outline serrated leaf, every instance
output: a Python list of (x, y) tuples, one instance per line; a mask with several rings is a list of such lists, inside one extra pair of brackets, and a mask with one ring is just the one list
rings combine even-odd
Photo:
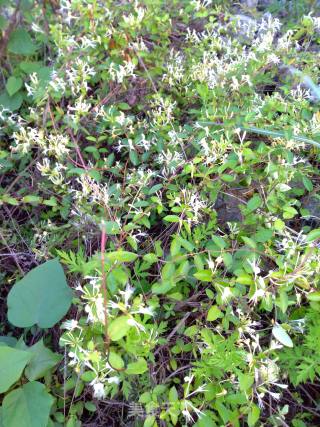
[(54, 400), (52, 396), (47, 393), (44, 385), (38, 382), (30, 382), (17, 389), (14, 390), (5, 396), (2, 406), (3, 414), (3, 423), (4, 427), (44, 427), (48, 425), (50, 410)]
[(4, 393), (17, 381), (18, 381), (24, 369), (31, 359), (33, 355), (29, 352), (7, 346), (2, 346), (1, 344), (0, 349), (0, 393)]
[(29, 381), (33, 381), (38, 379), (44, 377), (47, 372), (61, 361), (62, 356), (58, 354), (53, 352), (49, 349), (43, 344), (43, 340), (41, 340), (27, 350), (32, 353), (33, 357), (25, 370), (25, 374)]
[(287, 347), (293, 347), (293, 343), (290, 337), (284, 329), (279, 325), (275, 325), (272, 330), (272, 333), (277, 340), (282, 344)]
[(23, 279), (17, 282), (9, 292), (7, 303), (8, 305), (8, 318), (11, 323), (18, 327), (30, 327), (36, 324), (42, 328), (49, 328), (55, 325), (67, 312), (71, 304), (72, 298), (72, 293), (67, 284), (64, 272), (58, 260), (54, 259), (46, 262), (30, 271)]

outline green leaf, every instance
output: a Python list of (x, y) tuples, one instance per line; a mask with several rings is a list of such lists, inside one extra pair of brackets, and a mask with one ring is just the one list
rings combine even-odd
[(135, 261), (138, 256), (138, 255), (131, 252), (124, 251), (122, 250), (118, 250), (120, 251), (111, 252), (107, 253), (106, 256), (111, 262), (117, 262), (115, 261), (122, 262), (131, 262)]
[(253, 404), (250, 409), (250, 411), (248, 415), (248, 427), (253, 427), (259, 419), (260, 415), (260, 409), (257, 405)]
[(8, 306), (8, 318), (11, 323), (18, 327), (30, 327), (36, 324), (41, 328), (49, 328), (55, 325), (67, 312), (71, 304), (72, 298), (72, 293), (67, 284), (64, 272), (58, 260), (54, 259), (46, 262), (30, 271), (24, 278), (15, 284), (9, 293), (7, 302)]
[(254, 382), (254, 376), (250, 374), (244, 374), (240, 373), (238, 376), (240, 390), (243, 391), (250, 389)]
[(273, 230), (271, 229), (262, 228), (258, 230), (254, 237), (254, 240), (261, 243), (264, 243), (271, 239), (273, 235)]
[(170, 248), (170, 253), (172, 257), (176, 257), (175, 256), (180, 254), (181, 248), (180, 242), (179, 242), (177, 238), (174, 238), (171, 243)]
[(223, 314), (221, 310), (215, 305), (209, 309), (207, 316), (207, 320), (210, 321), (214, 321), (218, 319), (219, 318), (223, 317)]
[(12, 76), (7, 80), (6, 87), (7, 91), (9, 95), (9, 96), (13, 96), (15, 93), (19, 91), (19, 90), (22, 86), (23, 82), (21, 78), (19, 77), (17, 78), (13, 76)]
[(90, 177), (98, 182), (100, 182), (102, 178), (100, 172), (98, 170), (92, 169), (88, 171), (88, 174)]
[(143, 260), (151, 264), (152, 264), (158, 261), (158, 258), (156, 254), (152, 253), (148, 253), (143, 256)]
[(210, 282), (212, 281), (212, 274), (211, 270), (201, 270), (195, 273), (194, 272), (194, 277), (201, 281)]
[(42, 199), (41, 197), (32, 195), (27, 195), (22, 198), (22, 200), (24, 203), (28, 203), (38, 205), (40, 202), (41, 204)]
[(8, 95), (7, 91), (3, 91), (0, 95), (0, 105), (7, 109), (11, 111), (14, 111), (19, 109), (23, 101), (23, 96), (20, 91), (12, 96)]
[(129, 375), (137, 375), (142, 374), (148, 370), (148, 368), (146, 360), (143, 358), (139, 358), (138, 361), (131, 363), (129, 363), (125, 372)]
[(283, 209), (283, 218), (286, 219), (290, 219), (292, 218), (298, 213), (296, 209), (291, 206), (285, 206)]
[(302, 180), (304, 186), (307, 190), (307, 191), (311, 192), (313, 189), (313, 184), (311, 180), (305, 176), (304, 177), (303, 175)]
[(121, 230), (119, 225), (117, 222), (113, 221), (104, 221), (103, 224), (104, 229), (105, 227), (106, 234), (110, 235), (114, 235), (119, 234)]
[(48, 423), (49, 419), (50, 410), (54, 400), (52, 396), (47, 393), (44, 385), (38, 382), (30, 382), (17, 389), (14, 390), (5, 396), (2, 407), (3, 409), (3, 423), (4, 427), (46, 427)]
[(33, 381), (38, 379), (44, 377), (47, 372), (61, 361), (62, 356), (58, 354), (51, 351), (51, 350), (44, 346), (42, 338), (41, 340), (31, 347), (30, 346), (29, 350), (33, 355), (33, 357), (25, 370), (25, 374), (29, 381)]
[(180, 220), (179, 216), (175, 215), (168, 215), (164, 217), (163, 220), (167, 222), (171, 222), (175, 223), (180, 221)]
[(0, 393), (4, 393), (17, 381), (18, 381), (24, 369), (32, 357), (32, 354), (26, 351), (21, 350), (14, 348), (6, 346), (0, 346)]
[(144, 427), (154, 427), (158, 424), (156, 424), (156, 419), (155, 415), (148, 415), (145, 420), (143, 426)]
[(285, 346), (289, 347), (293, 347), (293, 343), (291, 339), (285, 330), (279, 325), (275, 325), (272, 330), (272, 333), (277, 340), (282, 344)]
[(11, 347), (15, 347), (17, 343), (17, 339), (15, 337), (9, 336), (0, 336), (0, 345), (2, 345)]
[(318, 302), (320, 301), (320, 291), (314, 291), (316, 292), (312, 292), (307, 295), (307, 298), (309, 301)]
[(276, 300), (276, 305), (281, 309), (282, 313), (286, 313), (286, 311), (289, 305), (289, 301), (287, 293), (283, 290), (282, 289), (279, 293), (279, 297)]
[(305, 239), (306, 242), (309, 243), (310, 243), (320, 238), (320, 229), (318, 228), (319, 229), (315, 229), (308, 233)]
[(130, 150), (129, 155), (129, 157), (133, 165), (136, 166), (139, 164), (139, 159), (138, 155), (136, 151)]
[(130, 316), (128, 316), (123, 315), (118, 317), (110, 323), (108, 330), (108, 332), (109, 336), (112, 341), (117, 341), (124, 337), (127, 333), (131, 327), (132, 326), (128, 323), (129, 317)]
[(179, 399), (177, 390), (175, 386), (174, 386), (170, 388), (169, 393), (169, 401), (172, 402), (177, 402)]
[(218, 236), (213, 236), (212, 239), (216, 246), (217, 246), (221, 249), (224, 249), (227, 245), (225, 241), (222, 237)]
[(95, 412), (97, 409), (96, 405), (92, 402), (88, 401), (90, 402), (85, 402), (85, 406), (84, 404), (86, 410), (90, 412)]
[(120, 355), (119, 355), (115, 352), (114, 351), (110, 351), (109, 354), (109, 362), (112, 368), (118, 369), (122, 369), (124, 366), (124, 362)]
[(5, 30), (9, 23), (9, 21), (7, 18), (6, 20), (4, 16), (0, 16), (0, 29), (1, 31)]
[(247, 206), (248, 210), (251, 212), (255, 210), (261, 206), (262, 204), (262, 200), (259, 195), (256, 194), (248, 201)]
[(40, 62), (23, 61), (19, 63), (19, 65), (20, 69), (27, 74), (31, 74), (35, 72), (38, 72), (41, 67), (42, 63)]
[(177, 237), (177, 238), (183, 248), (187, 250), (189, 252), (193, 252), (195, 248), (194, 245), (187, 240), (185, 239), (180, 236)]
[(157, 184), (153, 186), (148, 190), (148, 195), (151, 195), (155, 193), (160, 190), (163, 186), (162, 184)]
[(93, 381), (96, 377), (96, 373), (92, 371), (88, 371), (84, 372), (81, 376), (81, 380), (85, 382), (89, 382)]
[(159, 282), (154, 284), (152, 287), (152, 293), (157, 294), (164, 294), (168, 292), (173, 289), (174, 285), (175, 284), (171, 282), (173, 281), (162, 281), (164, 282)]
[(34, 54), (37, 49), (36, 45), (33, 42), (29, 33), (25, 29), (19, 28), (10, 34), (9, 42), (7, 47), (9, 52), (20, 55), (30, 55)]

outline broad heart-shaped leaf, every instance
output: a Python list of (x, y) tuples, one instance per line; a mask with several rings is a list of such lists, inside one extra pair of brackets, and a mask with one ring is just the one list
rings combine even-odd
[(285, 330), (279, 325), (275, 325), (272, 330), (272, 333), (277, 340), (282, 344), (285, 346), (289, 347), (293, 347), (293, 343), (291, 339)]
[(26, 351), (21, 350), (6, 346), (0, 346), (0, 393), (6, 392), (20, 377), (25, 367), (32, 357), (32, 354)]
[(52, 396), (47, 393), (44, 385), (38, 382), (29, 382), (21, 387), (12, 391), (8, 394), (6, 396), (3, 401), (2, 407), (3, 427), (46, 427), (48, 423), (49, 419), (50, 410), (54, 400)]
[(9, 42), (7, 47), (9, 52), (20, 55), (32, 55), (37, 49), (36, 45), (33, 42), (30, 35), (26, 30), (22, 28), (18, 28), (10, 34)]
[(49, 370), (59, 363), (62, 357), (62, 356), (58, 354), (51, 351), (51, 350), (44, 346), (43, 339), (36, 343), (36, 344), (29, 348), (29, 350), (33, 355), (32, 359), (25, 370), (25, 374), (29, 381), (33, 381), (43, 377), (46, 373)]
[(68, 287), (63, 269), (57, 259), (46, 262), (32, 270), (21, 280), (15, 284), (9, 293), (7, 302), (8, 306), (8, 318), (11, 323), (18, 327), (30, 327), (36, 324), (42, 328), (49, 328), (55, 325), (67, 312), (71, 304), (72, 296), (71, 289)]

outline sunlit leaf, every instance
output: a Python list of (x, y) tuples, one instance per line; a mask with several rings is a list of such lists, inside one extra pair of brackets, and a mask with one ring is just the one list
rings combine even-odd
[(287, 347), (293, 347), (293, 343), (290, 337), (286, 331), (279, 325), (275, 325), (272, 330), (272, 333), (277, 340), (282, 344)]

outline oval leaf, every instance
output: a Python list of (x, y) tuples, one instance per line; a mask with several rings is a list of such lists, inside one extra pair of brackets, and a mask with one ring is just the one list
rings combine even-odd
[(137, 256), (137, 254), (130, 252), (119, 250), (120, 251), (111, 252), (107, 253), (106, 256), (111, 262), (117, 262), (115, 261), (122, 262), (132, 262), (136, 260)]
[(319, 229), (315, 229), (308, 233), (305, 240), (309, 243), (314, 241), (320, 238), (320, 229), (318, 228)]
[(179, 222), (180, 220), (179, 216), (175, 215), (168, 215), (164, 217), (163, 220), (169, 222)]
[(143, 358), (139, 358), (138, 361), (131, 363), (129, 363), (125, 372), (129, 375), (137, 375), (142, 374), (148, 370), (148, 368), (146, 360)]
[(291, 339), (285, 330), (279, 325), (275, 325), (272, 330), (272, 333), (277, 340), (282, 344), (287, 347), (293, 347), (293, 343)]
[(218, 319), (219, 318), (223, 317), (223, 314), (221, 310), (215, 305), (209, 309), (207, 316), (207, 320), (210, 321), (214, 321)]
[(131, 326), (128, 322), (129, 318), (128, 316), (120, 316), (111, 322), (109, 326), (108, 331), (109, 336), (112, 341), (117, 341), (124, 337), (127, 333), (129, 330)]
[(309, 301), (318, 302), (320, 301), (320, 291), (314, 291), (316, 292), (312, 292), (307, 295), (307, 298)]

